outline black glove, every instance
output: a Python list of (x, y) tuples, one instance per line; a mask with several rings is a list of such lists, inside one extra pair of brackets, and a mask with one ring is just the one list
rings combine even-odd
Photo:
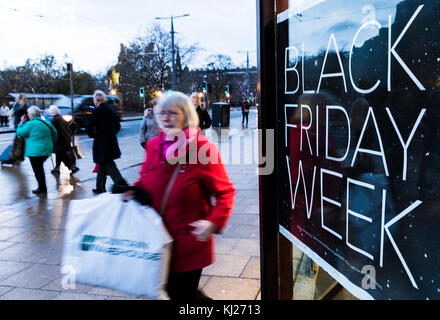
[(140, 203), (142, 205), (146, 205), (151, 206), (152, 202), (151, 196), (141, 188), (134, 186), (124, 186), (116, 184), (114, 184), (112, 188), (112, 193), (114, 194), (123, 193), (131, 190), (135, 192), (134, 199)]

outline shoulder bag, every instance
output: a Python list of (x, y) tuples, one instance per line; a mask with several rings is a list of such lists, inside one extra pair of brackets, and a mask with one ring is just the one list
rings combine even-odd
[(54, 136), (53, 131), (53, 129), (44, 121), (40, 119), (37, 119), (46, 125), (49, 129), (50, 130), (53, 144), (54, 146), (56, 141), (54, 141), (53, 136)]
[(160, 210), (160, 216), (163, 216), (165, 211), (165, 210), (168, 200), (170, 193), (178, 174), (182, 165), (183, 164), (178, 163), (175, 168), (173, 173), (168, 183), (164, 196)]

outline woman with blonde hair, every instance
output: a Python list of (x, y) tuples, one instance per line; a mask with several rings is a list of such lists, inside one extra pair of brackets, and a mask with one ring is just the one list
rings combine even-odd
[(193, 105), (194, 105), (196, 111), (199, 119), (199, 126), (201, 130), (202, 130), (206, 129), (210, 127), (212, 123), (212, 121), (209, 114), (201, 100), (200, 94), (197, 92), (193, 92), (190, 97)]
[(27, 108), (28, 110), (27, 101), (27, 97), (25, 94), (21, 93), (16, 97), (16, 101), (13, 105), (12, 110), (13, 110), (14, 122), (14, 128), (17, 129), (18, 125), (20, 122), (23, 115), (27, 115)]
[[(173, 300), (192, 300), (209, 299), (197, 288), (203, 268), (214, 262), (214, 234), (219, 233), (225, 228), (227, 221), (233, 210), (235, 190), (221, 161), (217, 147), (200, 134), (200, 128), (197, 127), (199, 119), (190, 99), (182, 93), (176, 92), (161, 98), (154, 111), (161, 129), (159, 136), (153, 138), (146, 144), (146, 157), (140, 171), (140, 176), (134, 186), (140, 188), (149, 194), (152, 200), (151, 206), (161, 214), (164, 223), (173, 239), (173, 245), (169, 276), (166, 287), (169, 297)], [(133, 199), (135, 195), (134, 191), (128, 191), (123, 195), (127, 199)], [(211, 197), (215, 197), (215, 205), (211, 201)]]
[(157, 97), (150, 102), (150, 108), (144, 109), (144, 116), (140, 127), (139, 138), (141, 146), (145, 149), (146, 145), (150, 139), (158, 135), (159, 133), (159, 127), (156, 119), (154, 116), (154, 107), (157, 105), (159, 98)]

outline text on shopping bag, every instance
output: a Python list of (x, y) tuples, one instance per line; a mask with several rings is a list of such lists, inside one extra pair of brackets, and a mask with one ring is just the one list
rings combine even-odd
[(80, 247), (81, 251), (95, 251), (109, 254), (114, 255), (121, 255), (133, 258), (156, 261), (160, 261), (161, 257), (161, 252), (150, 252), (146, 250), (150, 246), (144, 242), (120, 239), (116, 239), (108, 237), (97, 236), (89, 235), (84, 235), (80, 243)]

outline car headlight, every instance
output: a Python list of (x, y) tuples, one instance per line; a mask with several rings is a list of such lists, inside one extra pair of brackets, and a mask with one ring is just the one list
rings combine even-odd
[(72, 120), (72, 116), (70, 115), (64, 115), (63, 118), (65, 121), (70, 122)]

